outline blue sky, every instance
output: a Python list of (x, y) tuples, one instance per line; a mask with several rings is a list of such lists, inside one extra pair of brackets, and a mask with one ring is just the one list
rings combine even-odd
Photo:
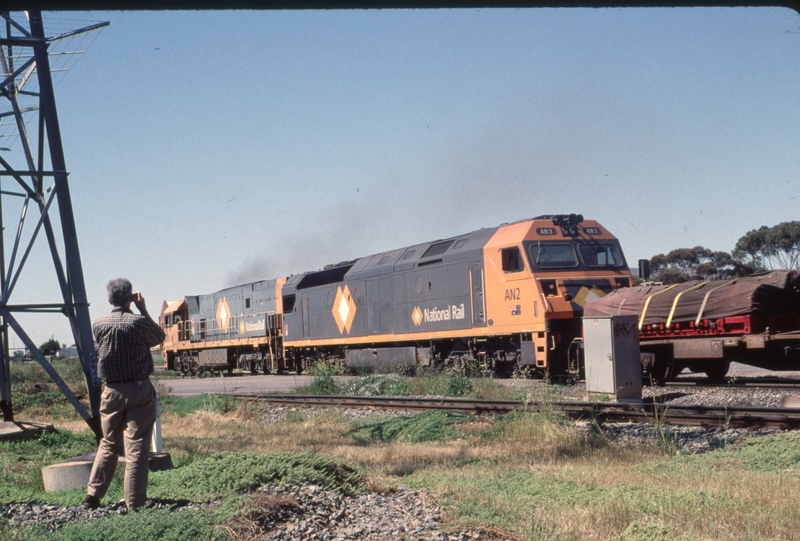
[[(91, 45), (57, 85), (56, 96), (92, 318), (107, 312), (104, 284), (116, 276), (129, 276), (156, 316), (163, 301), (210, 292), (242, 282), (318, 269), (327, 264), (542, 214), (576, 212), (601, 222), (619, 237), (629, 263), (680, 247), (702, 246), (728, 252), (747, 230), (798, 218), (800, 152), (800, 16), (785, 8), (633, 9), (542, 9), (45, 13), (45, 25), (80, 27), (91, 21), (110, 21), (111, 25), (86, 42)], [(15, 293), (15, 303), (52, 301), (55, 287), (46, 259), (33, 259), (35, 266)], [(37, 344), (52, 335), (64, 342), (73, 341), (64, 317), (28, 324)], [(14, 222), (6, 217), (6, 243)]]

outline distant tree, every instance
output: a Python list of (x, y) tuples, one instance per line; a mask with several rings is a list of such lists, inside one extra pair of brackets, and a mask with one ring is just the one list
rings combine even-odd
[(55, 355), (57, 351), (61, 349), (61, 345), (59, 341), (54, 339), (51, 335), (51, 338), (38, 347), (44, 356), (48, 356)]
[(15, 350), (12, 356), (12, 361), (15, 362), (20, 362), (24, 361), (25, 358), (25, 354), (20, 350)]
[(683, 248), (675, 249), (666, 254), (659, 254), (650, 258), (650, 267), (653, 280), (669, 284), (680, 283), (690, 280), (701, 279), (705, 280), (716, 279), (723, 279), (750, 274), (753, 270), (750, 265), (744, 263), (727, 252), (710, 250), (701, 246), (697, 246), (693, 248)]
[(678, 269), (674, 268), (665, 268), (652, 278), (654, 281), (661, 282), (665, 284), (673, 284), (685, 282), (690, 279), (685, 273)]
[(760, 270), (785, 268), (790, 269), (800, 267), (800, 221), (795, 221), (781, 223), (772, 227), (763, 226), (756, 230), (751, 230), (738, 240), (733, 252), (734, 256), (743, 259), (748, 259), (753, 266)]

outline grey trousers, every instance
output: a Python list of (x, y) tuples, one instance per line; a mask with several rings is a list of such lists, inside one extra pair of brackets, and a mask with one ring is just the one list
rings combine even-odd
[(100, 442), (87, 489), (87, 493), (101, 499), (106, 493), (112, 480), (118, 461), (118, 455), (124, 451), (126, 466), (124, 481), (124, 498), (128, 507), (134, 509), (145, 504), (148, 475), (148, 465), (149, 451), (156, 414), (155, 391), (150, 379), (131, 382), (106, 384), (102, 394), (100, 408), (103, 437)]

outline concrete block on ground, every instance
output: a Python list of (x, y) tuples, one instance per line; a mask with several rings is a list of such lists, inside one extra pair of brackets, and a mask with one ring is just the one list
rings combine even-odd
[(0, 441), (16, 441), (28, 439), (40, 436), (41, 434), (53, 432), (55, 428), (50, 424), (20, 421), (21, 422), (0, 422)]
[[(42, 474), (45, 492), (67, 490), (87, 486), (96, 454), (95, 452), (77, 457), (61, 463), (42, 468)], [(149, 471), (158, 471), (171, 469), (173, 465), (169, 453), (151, 453), (149, 459)], [(118, 465), (125, 463), (125, 457), (120, 455)]]

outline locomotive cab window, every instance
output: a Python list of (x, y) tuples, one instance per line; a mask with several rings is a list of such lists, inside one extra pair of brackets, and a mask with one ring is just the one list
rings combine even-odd
[(582, 258), (585, 264), (590, 267), (616, 268), (623, 265), (624, 261), (618, 248), (612, 244), (581, 244), (579, 250)]
[(531, 255), (534, 262), (539, 268), (570, 268), (577, 267), (579, 263), (577, 255), (572, 244), (560, 243), (548, 243), (539, 242), (531, 244), (530, 249)]
[(502, 263), (503, 272), (510, 273), (519, 272), (524, 270), (524, 265), (522, 259), (521, 253), (518, 247), (512, 247), (512, 248), (501, 249)]

